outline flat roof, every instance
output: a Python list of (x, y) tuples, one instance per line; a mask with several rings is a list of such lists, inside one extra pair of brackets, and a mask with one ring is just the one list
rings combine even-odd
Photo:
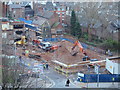
[(120, 63), (120, 57), (118, 55), (117, 57), (113, 57), (107, 58), (110, 60), (116, 63)]

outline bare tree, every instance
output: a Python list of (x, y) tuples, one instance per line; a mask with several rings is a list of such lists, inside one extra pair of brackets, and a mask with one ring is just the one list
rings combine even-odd
[(80, 23), (81, 25), (82, 26), (88, 28), (88, 32), (87, 30), (89, 37), (90, 42), (91, 40), (91, 33), (93, 28), (97, 28), (102, 26), (103, 28), (104, 26), (104, 30), (107, 30), (108, 27), (111, 23), (116, 21), (118, 17), (118, 4), (115, 2), (83, 2), (81, 3), (77, 3), (76, 7), (77, 6), (79, 6), (80, 10), (81, 11), (77, 12), (78, 16), (77, 14)]

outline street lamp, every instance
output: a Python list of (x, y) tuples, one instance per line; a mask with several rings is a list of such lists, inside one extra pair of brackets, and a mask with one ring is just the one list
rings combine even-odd
[(16, 67), (15, 69), (16, 63), (15, 65), (16, 61), (16, 41), (14, 44), (14, 56), (15, 54), (14, 63), (14, 78), (15, 76), (14, 80), (14, 84), (13, 84), (15, 88), (16, 80), (16, 73), (15, 75), (16, 71)]
[[(91, 66), (87, 65), (88, 71), (88, 75), (90, 75), (90, 67)], [(89, 77), (87, 77), (87, 89), (88, 87), (88, 83)]]
[(99, 72), (100, 66), (98, 65), (96, 65), (98, 69), (97, 74), (98, 74), (97, 79), (97, 87), (99, 87)]

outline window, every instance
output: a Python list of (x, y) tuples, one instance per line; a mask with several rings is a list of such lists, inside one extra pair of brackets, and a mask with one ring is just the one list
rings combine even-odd
[(58, 11), (60, 11), (60, 8), (58, 8)]
[(60, 19), (59, 17), (59, 21), (60, 23)]
[(62, 23), (64, 23), (64, 20), (62, 18)]
[(60, 14), (60, 12), (57, 13)]
[(64, 17), (64, 14), (62, 12), (62, 17)]

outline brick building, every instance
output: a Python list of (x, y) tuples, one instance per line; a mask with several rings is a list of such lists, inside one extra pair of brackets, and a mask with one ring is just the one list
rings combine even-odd
[(2, 12), (3, 6), (3, 4), (0, 0), (0, 8), (1, 6), (0, 11), (0, 17), (4, 16), (2, 14), (4, 13)]
[(17, 19), (21, 17), (24, 17), (24, 8), (20, 5), (14, 4), (10, 4), (9, 7), (9, 16), (12, 18)]
[(59, 18), (57, 14), (55, 13), (57, 12), (44, 11), (46, 10), (41, 9), (41, 12), (40, 10), (38, 14), (37, 12), (37, 16), (42, 17), (48, 20), (49, 23), (52, 28), (52, 26), (53, 24), (59, 21)]
[(37, 34), (41, 37), (44, 38), (51, 38), (51, 27), (47, 19), (42, 17), (37, 16), (35, 17), (34, 18), (34, 19), (32, 23), (34, 25), (37, 27), (38, 27), (39, 32), (38, 30), (36, 33)]

